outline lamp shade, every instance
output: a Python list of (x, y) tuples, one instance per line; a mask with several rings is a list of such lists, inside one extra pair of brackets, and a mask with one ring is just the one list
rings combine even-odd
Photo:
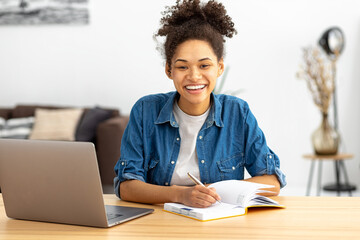
[(345, 40), (344, 39), (344, 35), (341, 29), (337, 27), (331, 27), (324, 32), (319, 40), (319, 44), (323, 49), (326, 53), (328, 55), (331, 57), (335, 57), (337, 56), (343, 51), (344, 47)]

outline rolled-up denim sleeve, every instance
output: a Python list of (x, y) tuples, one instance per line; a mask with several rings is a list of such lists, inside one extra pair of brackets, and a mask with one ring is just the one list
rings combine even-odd
[(114, 190), (116, 195), (120, 198), (120, 183), (127, 180), (139, 180), (145, 182), (145, 171), (143, 167), (144, 165), (143, 142), (142, 119), (142, 106), (141, 102), (137, 102), (134, 106), (130, 114), (130, 119), (122, 138), (121, 150), (121, 154), (120, 158), (114, 168), (116, 176), (114, 179)]
[(257, 122), (254, 116), (249, 109), (247, 115), (245, 119), (245, 125), (244, 127), (246, 132), (245, 137), (246, 135), (245, 143), (246, 141), (245, 154), (245, 166), (247, 170), (251, 176), (272, 175), (276, 175), (282, 189), (286, 184), (286, 178), (284, 174), (280, 169), (280, 162), (279, 158), (267, 145), (264, 133), (262, 131), (259, 127)]

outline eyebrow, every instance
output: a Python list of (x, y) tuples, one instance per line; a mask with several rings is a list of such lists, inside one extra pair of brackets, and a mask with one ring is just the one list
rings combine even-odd
[[(203, 60), (208, 60), (212, 61), (212, 59), (207, 57), (205, 58), (199, 59), (198, 62), (205, 61)], [(177, 61), (184, 62), (189, 62), (187, 60), (183, 59), (178, 59), (173, 63), (179, 62)]]

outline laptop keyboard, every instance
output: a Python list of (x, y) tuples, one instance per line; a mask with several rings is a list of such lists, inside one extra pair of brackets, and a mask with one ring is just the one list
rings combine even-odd
[(114, 213), (110, 213), (112, 212), (108, 213), (107, 214), (107, 219), (110, 220), (123, 216), (122, 214)]

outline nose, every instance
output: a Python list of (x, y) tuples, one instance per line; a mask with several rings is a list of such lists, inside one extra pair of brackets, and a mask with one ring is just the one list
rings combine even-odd
[(195, 81), (200, 80), (202, 76), (199, 70), (200, 69), (198, 69), (195, 67), (192, 68), (191, 67), (188, 75), (188, 79), (192, 81)]

